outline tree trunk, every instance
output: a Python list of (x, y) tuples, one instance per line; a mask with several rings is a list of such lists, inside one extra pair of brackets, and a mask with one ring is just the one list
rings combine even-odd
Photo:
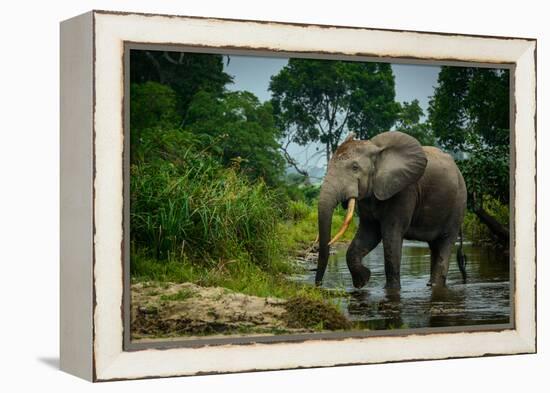
[(495, 218), (491, 215), (483, 208), (482, 203), (477, 203), (475, 196), (473, 198), (474, 212), (481, 222), (485, 224), (488, 228), (497, 238), (500, 243), (504, 245), (509, 244), (509, 231), (507, 227), (503, 225)]

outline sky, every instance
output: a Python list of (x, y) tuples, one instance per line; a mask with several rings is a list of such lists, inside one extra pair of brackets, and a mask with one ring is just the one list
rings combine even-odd
[[(254, 56), (233, 56), (229, 57), (229, 64), (225, 61), (225, 71), (233, 77), (234, 83), (228, 86), (229, 90), (246, 90), (255, 94), (262, 102), (271, 99), (268, 89), (271, 76), (277, 74), (288, 62), (287, 58), (264, 57)], [(440, 68), (440, 66), (396, 64), (392, 64), (395, 80), (396, 100), (400, 102), (409, 102), (417, 98), (421, 107), (426, 115), (429, 103), (429, 99), (433, 94)], [(317, 144), (311, 144), (305, 147), (293, 144), (290, 148), (290, 152), (301, 164), (309, 169), (319, 168), (318, 172), (323, 171), (326, 164), (324, 157), (314, 154), (321, 145)]]

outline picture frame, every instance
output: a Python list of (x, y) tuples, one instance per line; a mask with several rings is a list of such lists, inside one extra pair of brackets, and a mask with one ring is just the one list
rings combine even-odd
[[(61, 236), (60, 339), (61, 369), (90, 381), (99, 381), (345, 365), (527, 353), (536, 351), (536, 39), (497, 37), (315, 25), (97, 11), (92, 11), (61, 23)], [(504, 327), (487, 326), (482, 328), (404, 330), (381, 333), (336, 333), (273, 338), (220, 339), (208, 342), (167, 342), (156, 345), (133, 345), (128, 334), (129, 324), (128, 205), (128, 98), (128, 50), (152, 45), (167, 50), (184, 48), (206, 53), (255, 54), (265, 56), (283, 55), (310, 58), (389, 61), (410, 64), (501, 66), (511, 70), (511, 217), (511, 281), (513, 288), (512, 322)]]

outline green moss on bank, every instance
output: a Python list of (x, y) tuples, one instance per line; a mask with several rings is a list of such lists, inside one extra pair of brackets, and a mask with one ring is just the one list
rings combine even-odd
[(325, 330), (341, 330), (350, 329), (352, 326), (351, 322), (345, 317), (335, 305), (323, 301), (299, 296), (289, 299), (285, 306), (286, 311), (283, 317), (289, 327), (294, 328), (299, 328), (312, 329), (320, 331)]

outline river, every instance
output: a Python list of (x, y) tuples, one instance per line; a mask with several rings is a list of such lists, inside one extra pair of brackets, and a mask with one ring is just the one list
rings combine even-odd
[[(382, 244), (365, 257), (363, 262), (371, 271), (370, 282), (363, 288), (358, 290), (354, 288), (345, 260), (346, 247), (340, 247), (330, 258), (323, 282), (323, 288), (344, 289), (347, 295), (333, 299), (349, 319), (357, 322), (359, 326), (373, 330), (408, 328), (456, 326), (509, 323), (510, 315), (510, 272), (508, 258), (487, 247), (474, 246), (466, 241), (463, 248), (468, 259), (467, 267), (468, 281), (464, 285), (456, 261), (456, 251), (452, 253), (446, 288), (433, 289), (427, 286), (430, 270), (430, 251), (425, 242), (405, 241), (403, 245), (401, 268), (401, 290), (384, 290), (385, 279)], [(315, 271), (294, 277), (298, 281), (313, 284)]]

